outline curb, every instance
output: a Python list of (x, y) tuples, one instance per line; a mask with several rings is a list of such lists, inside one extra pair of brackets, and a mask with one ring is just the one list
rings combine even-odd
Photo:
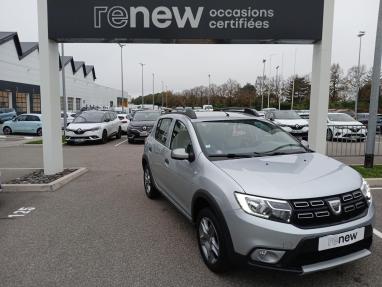
[(61, 187), (77, 178), (86, 173), (89, 170), (86, 168), (78, 168), (76, 171), (69, 174), (52, 182), (48, 184), (3, 184), (2, 187), (2, 192), (52, 192), (57, 190), (61, 188)]
[(382, 178), (366, 178), (365, 180), (369, 183), (370, 187), (382, 187)]

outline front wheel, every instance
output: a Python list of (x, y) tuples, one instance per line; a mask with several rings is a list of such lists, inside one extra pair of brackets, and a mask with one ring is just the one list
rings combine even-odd
[(327, 132), (327, 136), (326, 137), (327, 141), (332, 141), (333, 139), (333, 133), (330, 128), (329, 130), (328, 128)]
[(106, 144), (108, 140), (107, 132), (105, 129), (102, 134), (102, 139), (101, 140), (102, 144)]
[(9, 127), (4, 127), (3, 129), (3, 133), (4, 135), (8, 135), (12, 134), (12, 129)]
[(118, 129), (118, 131), (116, 135), (116, 139), (121, 139), (122, 135), (122, 131), (120, 126)]
[(41, 137), (42, 135), (42, 128), (37, 129), (37, 133), (36, 131), (37, 136)]
[(228, 271), (231, 266), (229, 255), (231, 253), (229, 241), (230, 239), (228, 230), (224, 230), (223, 224), (218, 219), (214, 213), (208, 207), (199, 212), (197, 220), (197, 238), (200, 252), (204, 262), (210, 270), (216, 273), (223, 273)]

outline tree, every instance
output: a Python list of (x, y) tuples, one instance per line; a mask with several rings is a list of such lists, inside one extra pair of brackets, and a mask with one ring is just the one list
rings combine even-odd
[(340, 100), (341, 96), (340, 92), (344, 90), (344, 84), (343, 71), (339, 64), (334, 64), (331, 66), (330, 85), (329, 95), (331, 101), (336, 101)]

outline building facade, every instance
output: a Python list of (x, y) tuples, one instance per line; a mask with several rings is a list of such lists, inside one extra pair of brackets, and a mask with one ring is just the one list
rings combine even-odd
[[(24, 42), (20, 42), (17, 33), (11, 32), (0, 32), (0, 108), (14, 108), (18, 114), (25, 113), (41, 113), (40, 80), (39, 58), (38, 43)], [(63, 110), (64, 104), (62, 93), (62, 69), (65, 68), (65, 81), (68, 111), (77, 111), (84, 107), (96, 106), (105, 108), (120, 106), (122, 103), (121, 91), (116, 89), (96, 84), (96, 74), (94, 66), (88, 65), (84, 62), (80, 61), (75, 61), (73, 57), (65, 56), (56, 60), (59, 61), (61, 93), (61, 109)], [(123, 96), (128, 99), (127, 92)]]

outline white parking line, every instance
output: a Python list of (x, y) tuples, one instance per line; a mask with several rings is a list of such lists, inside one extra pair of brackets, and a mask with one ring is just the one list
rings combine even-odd
[(115, 145), (115, 147), (117, 147), (124, 143), (128, 141), (129, 140), (125, 140)]
[(382, 233), (376, 229), (373, 230), (373, 231), (375, 235), (381, 239), (382, 239)]

